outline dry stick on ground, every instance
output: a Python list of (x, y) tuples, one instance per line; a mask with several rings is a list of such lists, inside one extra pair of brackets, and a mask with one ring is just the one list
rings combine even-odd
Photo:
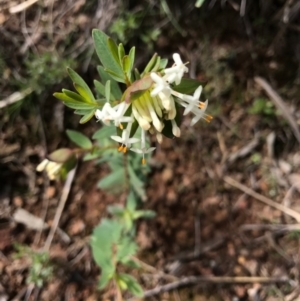
[(224, 181), (228, 184), (240, 190), (265, 204), (270, 206), (276, 209), (281, 211), (297, 220), (298, 223), (300, 223), (300, 213), (297, 212), (287, 207), (277, 203), (270, 199), (258, 193), (228, 176), (224, 176)]
[(15, 6), (9, 8), (9, 12), (12, 14), (15, 14), (23, 11), (24, 10), (25, 10), (38, 1), (39, 0), (29, 0), (25, 1)]
[(263, 88), (275, 105), (281, 112), (282, 114), (289, 124), (295, 136), (299, 143), (300, 143), (300, 131), (298, 126), (297, 123), (287, 107), (286, 106), (283, 100), (280, 96), (271, 86), (266, 80), (260, 77), (255, 77), (254, 79), (257, 84)]
[(67, 179), (63, 188), (62, 194), (56, 212), (50, 231), (47, 238), (44, 246), (44, 250), (49, 250), (55, 233), (58, 227), (59, 221), (63, 211), (66, 202), (69, 194), (74, 177), (76, 172), (77, 166), (75, 168), (71, 170), (68, 174)]
[(33, 90), (30, 88), (28, 88), (20, 92), (15, 92), (6, 98), (0, 101), (0, 109), (1, 109), (7, 106), (19, 101), (23, 99), (28, 95), (32, 93)]
[[(240, 284), (257, 283), (264, 284), (281, 283), (285, 283), (289, 282), (289, 279), (285, 277), (232, 277), (226, 276), (222, 277), (212, 276), (200, 276), (198, 277), (194, 276), (186, 277), (172, 283), (157, 287), (153, 289), (144, 292), (144, 298), (150, 297), (156, 295), (183, 287), (193, 285), (197, 285), (203, 283), (208, 283), (229, 284)], [(137, 300), (135, 297), (129, 300)]]

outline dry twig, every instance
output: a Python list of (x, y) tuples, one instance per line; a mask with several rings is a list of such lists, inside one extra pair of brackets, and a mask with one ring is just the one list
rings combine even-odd
[(15, 92), (6, 98), (0, 101), (0, 109), (1, 109), (7, 106), (19, 101), (23, 99), (28, 95), (32, 93), (33, 90), (30, 88), (28, 88), (20, 92)]
[(258, 193), (244, 185), (238, 182), (232, 178), (228, 176), (225, 176), (224, 179), (225, 182), (234, 187), (237, 188), (247, 194), (267, 205), (281, 211), (297, 220), (298, 224), (300, 221), (300, 213), (297, 212), (287, 207), (277, 203), (270, 199)]
[(57, 208), (55, 216), (49, 233), (44, 246), (44, 250), (49, 250), (51, 244), (55, 233), (58, 227), (59, 221), (61, 217), (63, 210), (69, 194), (72, 184), (76, 171), (77, 167), (73, 168), (68, 174), (62, 193), (59, 204)]
[[(281, 283), (285, 283), (289, 282), (289, 279), (285, 277), (232, 277), (226, 276), (222, 277), (212, 276), (200, 276), (198, 277), (194, 276), (186, 277), (172, 283), (156, 287), (156, 288), (144, 292), (144, 298), (145, 298), (157, 295), (161, 293), (166, 292), (180, 288), (193, 285), (197, 285), (201, 283), (212, 283), (231, 284), (235, 284), (258, 283), (262, 284)], [(132, 300), (137, 300), (135, 299), (129, 299)]]
[(297, 123), (287, 107), (286, 106), (283, 100), (280, 96), (271, 86), (266, 80), (260, 77), (255, 77), (254, 79), (257, 84), (263, 88), (275, 105), (281, 112), (282, 114), (289, 124), (295, 136), (299, 143), (300, 143), (300, 132)]

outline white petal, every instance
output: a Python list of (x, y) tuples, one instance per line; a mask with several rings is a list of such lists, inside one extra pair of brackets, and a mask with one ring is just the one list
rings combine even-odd
[(157, 147), (151, 147), (147, 149), (144, 153), (149, 153), (153, 152), (156, 148)]
[(117, 136), (111, 136), (111, 140), (112, 139), (120, 143), (123, 143), (123, 139), (121, 137)]
[(141, 149), (131, 148), (130, 150), (134, 152), (139, 154), (143, 154), (143, 151)]

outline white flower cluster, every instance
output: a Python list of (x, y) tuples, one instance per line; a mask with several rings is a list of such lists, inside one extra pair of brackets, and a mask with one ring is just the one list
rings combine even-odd
[[(145, 162), (145, 154), (153, 151), (156, 148), (146, 148), (145, 132), (148, 131), (156, 136), (159, 143), (162, 139), (162, 132), (165, 120), (170, 120), (172, 125), (172, 132), (174, 136), (180, 137), (180, 129), (176, 123), (175, 118), (177, 113), (175, 103), (180, 105), (185, 108), (183, 115), (185, 115), (191, 112), (194, 116), (191, 121), (191, 127), (202, 118), (209, 122), (213, 118), (205, 113), (208, 101), (202, 103), (199, 99), (202, 91), (202, 86), (198, 86), (193, 95), (188, 95), (180, 93), (172, 89), (171, 84), (179, 85), (184, 74), (188, 72), (188, 69), (181, 59), (179, 54), (175, 53), (173, 57), (175, 63), (172, 67), (164, 69), (162, 73), (151, 72), (150, 74), (153, 84), (150, 89), (129, 104), (124, 101), (113, 107), (108, 102), (103, 106), (102, 110), (97, 110), (95, 114), (96, 118), (108, 125), (111, 121), (116, 126), (122, 128), (122, 136), (111, 136), (112, 139), (120, 143), (119, 151), (125, 152), (129, 149), (135, 152), (143, 155), (143, 165)], [(141, 139), (130, 137), (130, 132), (135, 119), (141, 128)], [(131, 144), (136, 143), (140, 141), (140, 148), (131, 148)], [(131, 116), (124, 115), (131, 105), (132, 111)], [(124, 130), (122, 123), (127, 123), (127, 127)]]

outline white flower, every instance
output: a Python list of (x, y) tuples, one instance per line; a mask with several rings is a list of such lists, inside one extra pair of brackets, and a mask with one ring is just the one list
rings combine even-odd
[(202, 90), (202, 86), (199, 86), (195, 91), (193, 95), (194, 96), (188, 95), (183, 95), (182, 100), (188, 103), (183, 114), (183, 115), (187, 115), (190, 111), (191, 112), (194, 107), (199, 107), (200, 103), (199, 104), (199, 99), (201, 95)]
[(179, 54), (177, 53), (173, 54), (173, 56), (175, 63), (171, 68), (166, 68), (164, 71), (165, 74), (163, 78), (170, 83), (176, 82), (175, 83), (176, 85), (180, 84), (183, 74), (188, 72), (188, 68), (186, 66), (182, 61)]
[(133, 144), (139, 141), (140, 141), (140, 139), (132, 137), (131, 139), (130, 137), (130, 133), (132, 125), (132, 123), (128, 123), (127, 128), (122, 131), (122, 137), (116, 136), (111, 136), (111, 140), (112, 139), (120, 143), (121, 145), (118, 149), (119, 151), (123, 151), (125, 153), (127, 152), (127, 148), (128, 150), (131, 146), (131, 144)]
[(142, 160), (142, 164), (146, 164), (145, 155), (146, 154), (153, 152), (156, 148), (154, 147), (146, 148), (146, 141), (145, 134), (145, 130), (142, 129), (141, 132), (141, 147), (140, 149), (136, 148), (131, 148), (130, 150), (139, 154), (142, 154), (143, 156)]
[(162, 77), (160, 77), (157, 73), (153, 72), (150, 75), (155, 84), (154, 83), (154, 88), (151, 92), (150, 95), (153, 97), (161, 93), (165, 94), (166, 96), (170, 96), (171, 92), (171, 89), (168, 82)]
[(179, 127), (177, 125), (175, 120), (173, 120), (175, 119), (171, 120), (172, 126), (172, 132), (175, 137), (180, 137), (181, 132)]
[(115, 126), (119, 127), (123, 130), (123, 127), (121, 123), (126, 123), (133, 122), (133, 118), (130, 116), (124, 116), (125, 113), (129, 106), (130, 105), (125, 102), (124, 101), (119, 104), (113, 107), (111, 107), (110, 103), (106, 102), (102, 109), (102, 111), (98, 109), (95, 114), (96, 118), (103, 121), (106, 125), (109, 121), (113, 121)]
[(50, 180), (54, 180), (57, 178), (58, 178), (61, 168), (63, 164), (48, 160), (49, 159), (44, 159), (36, 168), (37, 172), (41, 172), (45, 170)]

